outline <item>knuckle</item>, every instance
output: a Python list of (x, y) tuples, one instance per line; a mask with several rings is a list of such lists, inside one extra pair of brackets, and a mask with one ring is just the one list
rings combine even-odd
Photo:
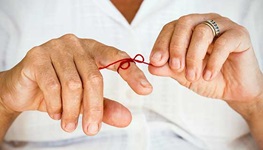
[(223, 37), (222, 37), (218, 39), (217, 39), (214, 44), (214, 47), (217, 48), (221, 48), (225, 46), (227, 42), (227, 39)]
[(124, 57), (129, 57), (128, 53), (124, 51), (118, 50), (117, 53), (117, 55)]
[(44, 51), (42, 50), (43, 52), (52, 53), (55, 51), (53, 50), (59, 49), (59, 48), (62, 44), (60, 39), (55, 38), (53, 39), (52, 39), (38, 47), (42, 48), (40, 49), (44, 49)]
[(81, 105), (79, 104), (77, 105), (71, 102), (70, 102), (66, 104), (64, 102), (63, 105), (63, 113), (62, 115), (64, 120), (75, 120), (80, 115)]
[(102, 44), (103, 46), (103, 44), (99, 42), (94, 39), (80, 39), (84, 41), (90, 45), (98, 44)]
[(220, 69), (222, 66), (226, 57), (227, 57), (226, 54), (227, 53), (217, 52), (215, 53), (216, 57), (214, 57), (210, 60), (209, 61), (208, 65), (207, 63), (207, 68), (212, 71), (216, 71)]
[(41, 56), (43, 52), (42, 47), (40, 46), (36, 46), (34, 47), (30, 50), (27, 52), (26, 57), (33, 57), (41, 55), (39, 56)]
[(92, 74), (88, 75), (88, 81), (91, 83), (95, 84), (95, 85), (103, 83), (103, 78), (101, 74), (99, 73), (90, 73)]
[(49, 45), (53, 47), (59, 44), (60, 44), (60, 40), (58, 39), (53, 39), (49, 40), (47, 43), (43, 44), (46, 45), (44, 46)]
[(216, 59), (214, 58), (212, 59), (210, 59), (207, 65), (207, 68), (212, 71), (216, 68), (217, 64)]
[(195, 34), (196, 38), (201, 39), (203, 39), (206, 38), (210, 33), (211, 35), (210, 31), (211, 33), (211, 29), (205, 25), (201, 24), (201, 25), (196, 26), (195, 30)]
[(178, 20), (178, 24), (181, 24), (188, 25), (192, 24), (193, 20), (192, 22), (192, 15), (190, 14), (191, 15), (186, 15), (179, 18)]
[(170, 53), (171, 57), (175, 57), (182, 56), (185, 54), (187, 48), (186, 47), (183, 43), (183, 45), (181, 45), (177, 43), (171, 43), (170, 48), (170, 49), (172, 53), (171, 54)]
[(82, 44), (85, 44), (83, 45), (89, 49), (94, 50), (92, 49), (96, 49), (104, 45), (104, 44), (101, 43), (93, 39), (82, 39), (81, 42), (82, 40)]
[(222, 17), (220, 14), (216, 13), (209, 13), (209, 15), (213, 16), (215, 18)]
[(154, 50), (155, 49), (158, 51), (167, 51), (168, 49), (167, 50), (167, 45), (168, 43), (166, 39), (162, 38), (163, 39), (158, 39), (155, 44), (154, 46)]
[(243, 35), (249, 35), (249, 34), (248, 30), (243, 26), (239, 25), (236, 27), (236, 30), (242, 34)]
[(214, 56), (215, 57), (213, 62), (212, 60), (212, 63), (216, 65), (217, 64), (221, 64), (219, 63), (224, 61), (222, 60), (225, 60), (227, 57), (229, 53), (227, 52), (225, 52), (218, 50), (215, 52), (213, 53), (215, 53)]
[(93, 44), (100, 43), (94, 39), (86, 39), (88, 43), (89, 42), (91, 44)]
[(126, 52), (119, 50), (116, 48), (115, 47), (102, 44), (100, 45), (100, 49), (104, 49), (106, 51), (102, 51), (103, 55), (105, 52), (105, 54), (109, 54), (114, 57), (114, 56), (118, 55), (116, 56), (121, 55), (127, 56), (128, 54)]
[(59, 82), (56, 80), (52, 78), (48, 80), (47, 79), (46, 88), (47, 90), (54, 91), (60, 91), (61, 87)]
[(78, 118), (79, 114), (79, 110), (74, 110), (76, 111), (71, 111), (71, 113), (68, 113), (67, 116), (68, 119), (74, 119)]
[(66, 84), (67, 88), (73, 91), (77, 90), (81, 90), (82, 88), (82, 82), (79, 80), (73, 79), (71, 79), (67, 81)]
[(234, 22), (232, 20), (227, 17), (221, 17), (222, 21), (227, 22)]
[(236, 30), (232, 33), (232, 37), (235, 37), (235, 40), (238, 41), (243, 41), (241, 40), (245, 37), (245, 33), (241, 32), (237, 30)]
[(75, 40), (79, 38), (75, 35), (71, 33), (69, 33), (64, 35), (60, 38), (62, 39)]
[(73, 107), (69, 105), (66, 105), (65, 109), (63, 105), (63, 112), (62, 117), (63, 115), (63, 120), (67, 121), (68, 122), (74, 121), (75, 120), (79, 117), (80, 113), (80, 107)]
[(103, 107), (97, 106), (93, 106), (88, 110), (90, 113), (90, 115), (102, 115), (103, 113)]
[(218, 71), (219, 65), (220, 64), (215, 61), (212, 61), (214, 62), (210, 62), (207, 66), (207, 69), (213, 72), (215, 72), (217, 69)]
[(169, 29), (167, 30), (172, 29), (174, 28), (174, 22), (170, 22), (170, 23), (165, 24), (163, 28), (163, 30), (165, 29)]
[(191, 63), (193, 65), (198, 64), (196, 63), (202, 61), (198, 59), (196, 55), (191, 55), (193, 54), (189, 55), (189, 53), (186, 57), (186, 60), (188, 64)]
[(80, 39), (75, 35), (70, 33), (71, 34), (67, 34), (63, 35), (60, 39), (64, 41), (65, 44), (69, 43), (70, 45), (78, 47), (81, 47)]
[(80, 114), (71, 112), (66, 114), (64, 112), (63, 115), (63, 122), (75, 122), (76, 120), (79, 116), (79, 115)]
[(93, 39), (79, 39), (79, 41), (82, 47), (83, 47), (87, 50), (92, 50), (97, 49), (101, 46), (103, 45), (103, 44)]
[[(185, 37), (185, 36), (181, 34), (185, 33), (187, 32), (183, 32), (181, 33), (174, 33), (173, 38), (173, 40), (171, 40), (169, 47), (171, 51), (171, 52), (180, 53), (180, 55), (181, 55), (186, 52), (186, 50), (189, 44), (190, 39), (189, 37)], [(181, 31), (183, 31), (182, 29)]]

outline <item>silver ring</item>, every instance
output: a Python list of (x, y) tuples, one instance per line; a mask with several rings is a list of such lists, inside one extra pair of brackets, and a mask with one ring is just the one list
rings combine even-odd
[(208, 26), (209, 26), (212, 31), (214, 36), (216, 37), (219, 36), (220, 32), (219, 26), (217, 24), (214, 20), (208, 20), (203, 23)]

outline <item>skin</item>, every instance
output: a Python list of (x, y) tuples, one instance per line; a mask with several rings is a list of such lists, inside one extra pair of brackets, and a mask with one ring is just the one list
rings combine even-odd
[[(128, 109), (116, 102), (103, 97), (103, 78), (98, 68), (117, 60), (129, 57), (125, 52), (119, 50), (90, 39), (81, 39), (71, 34), (67, 34), (57, 39), (50, 40), (42, 45), (35, 47), (29, 51), (23, 60), (13, 68), (0, 74), (0, 93), (1, 97), (0, 101), (2, 113), (1, 114), (7, 121), (4, 126), (8, 128), (11, 122), (9, 118), (14, 118), (22, 112), (29, 110), (35, 110), (47, 112), (52, 119), (61, 120), (61, 128), (70, 133), (75, 130), (80, 113), (83, 113), (82, 120), (83, 131), (88, 135), (94, 135), (99, 131), (102, 121), (108, 124), (118, 127), (125, 127), (131, 122), (131, 115)], [(147, 80), (142, 71), (132, 62), (128, 70), (119, 70), (119, 74), (129, 85), (135, 92), (141, 95), (149, 94), (152, 90), (152, 86)], [(109, 67), (110, 70), (116, 71), (119, 64)], [(6, 130), (1, 130), (2, 139)]]
[(124, 16), (128, 23), (131, 23), (136, 14), (139, 9), (141, 4), (144, 1), (142, 0), (111, 0), (112, 4), (118, 9), (120, 13)]
[[(83, 130), (88, 135), (92, 135), (96, 134), (98, 130), (94, 132), (89, 132), (88, 127), (90, 123), (94, 123), (99, 128), (101, 121), (117, 127), (123, 127), (128, 125), (132, 119), (130, 113), (123, 105), (102, 97), (103, 84), (102, 78), (97, 68), (119, 59), (128, 57), (128, 55), (112, 47), (107, 46), (93, 40), (85, 39), (80, 39), (72, 35), (67, 35), (58, 39), (52, 40), (40, 46), (33, 48), (19, 64), (10, 70), (0, 73), (0, 117), (2, 118), (0, 134), (1, 141), (14, 119), (23, 111), (32, 110), (47, 111), (52, 119), (62, 119), (62, 128), (69, 132), (73, 131), (76, 127), (65, 128), (68, 123), (76, 124), (79, 113), (83, 113)], [(153, 48), (150, 60), (153, 65), (149, 67), (149, 71), (154, 75), (171, 77), (190, 89), (203, 96), (222, 99), (226, 101), (230, 106), (244, 117), (248, 123), (252, 133), (260, 148), (263, 149), (263, 119), (262, 121), (263, 114), (262, 110), (263, 104), (263, 77), (262, 73), (259, 69), (247, 31), (242, 27), (234, 23), (228, 19), (215, 14), (204, 14), (200, 15), (190, 15), (181, 17), (181, 18), (166, 25), (161, 32)], [(120, 71), (120, 75), (130, 85), (133, 90), (139, 94), (149, 94), (152, 88), (141, 71), (133, 64), (128, 70)], [(130, 23), (134, 17), (142, 1), (138, 0), (134, 1), (134, 5), (133, 9), (129, 11), (132, 1), (128, 0), (124, 2), (116, 0), (111, 1), (127, 20)], [(222, 34), (215, 41), (210, 28), (200, 23), (208, 19), (214, 19), (220, 27)], [(109, 69), (116, 71), (117, 65)], [(39, 58), (38, 60), (32, 59), (35, 57)], [(74, 110), (70, 106), (75, 105)], [(61, 94), (56, 94), (53, 90)], [(78, 62), (74, 61), (82, 60)]]
[[(131, 121), (131, 112), (121, 104), (103, 97), (103, 79), (98, 68), (120, 59), (129, 57), (126, 53), (111, 47), (102, 44), (96, 41), (89, 39), (80, 39), (74, 35), (69, 34), (59, 38), (51, 40), (44, 44), (30, 50), (24, 59), (17, 65), (11, 69), (0, 73), (0, 118), (2, 118), (0, 124), (1, 128), (0, 133), (0, 142), (2, 142), (5, 135), (12, 122), (18, 117), (21, 112), (29, 110), (35, 110), (47, 112), (52, 119), (61, 120), (61, 128), (67, 132), (73, 132), (77, 125), (77, 121), (80, 114), (83, 114), (83, 131), (88, 135), (94, 135), (98, 133), (102, 122), (117, 127), (126, 127)], [(152, 87), (143, 74), (133, 63), (129, 69), (124, 71), (120, 70), (119, 74), (130, 86), (136, 93), (143, 95), (151, 93)], [(115, 6), (123, 15), (130, 24), (143, 1), (141, 0), (126, 0), (122, 1), (118, 0), (111, 0)], [(107, 68), (116, 71), (119, 64)]]
[[(176, 80), (182, 85), (205, 97), (215, 98), (225, 100), (229, 105), (233, 109), (243, 116), (249, 125), (252, 133), (260, 148), (263, 149), (263, 110), (263, 75), (259, 68), (247, 30), (243, 27), (235, 23), (228, 19), (217, 14), (191, 14), (169, 23), (165, 25), (158, 37), (151, 53), (150, 61), (153, 66), (149, 66), (149, 71), (154, 75), (171, 77)], [(215, 38), (211, 29), (206, 25), (201, 23), (209, 19), (215, 20), (220, 28), (221, 34)]]

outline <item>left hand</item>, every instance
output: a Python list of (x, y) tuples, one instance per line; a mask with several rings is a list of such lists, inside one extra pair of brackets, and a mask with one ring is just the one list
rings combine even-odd
[[(171, 77), (184, 86), (205, 97), (216, 98), (226, 100), (230, 106), (238, 112), (244, 117), (247, 117), (258, 110), (263, 106), (257, 105), (260, 101), (262, 105), (263, 89), (263, 76), (255, 56), (252, 46), (248, 31), (243, 27), (226, 18), (216, 14), (191, 14), (169, 23), (165, 25), (156, 41), (151, 54), (150, 61), (153, 66), (149, 66), (149, 71), (154, 75)], [(212, 30), (208, 25), (202, 23), (207, 20), (214, 20), (220, 28), (220, 34), (218, 37), (214, 37)]]

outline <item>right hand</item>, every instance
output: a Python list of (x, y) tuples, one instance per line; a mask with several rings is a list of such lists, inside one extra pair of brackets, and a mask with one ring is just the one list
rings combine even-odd
[[(42, 45), (35, 47), (29, 51), (23, 60), (12, 69), (1, 73), (0, 80), (0, 103), (7, 109), (14, 112), (21, 112), (29, 110), (36, 110), (48, 112), (49, 116), (56, 120), (61, 120), (61, 126), (65, 131), (70, 132), (74, 131), (77, 125), (79, 114), (83, 112), (82, 123), (83, 131), (88, 135), (94, 135), (99, 131), (102, 121), (108, 124), (118, 127), (125, 127), (131, 122), (131, 115), (128, 109), (121, 104), (103, 97), (103, 79), (98, 67), (104, 66), (117, 60), (129, 57), (125, 52), (116, 49), (102, 44), (94, 40), (86, 39), (81, 39), (71, 34), (67, 34), (57, 39), (50, 40)], [(131, 65), (127, 70), (120, 70), (119, 74), (129, 85), (135, 92), (141, 95), (149, 94), (152, 90), (152, 87), (141, 70), (132, 62)], [(116, 64), (108, 68), (115, 72), (119, 64)]]

